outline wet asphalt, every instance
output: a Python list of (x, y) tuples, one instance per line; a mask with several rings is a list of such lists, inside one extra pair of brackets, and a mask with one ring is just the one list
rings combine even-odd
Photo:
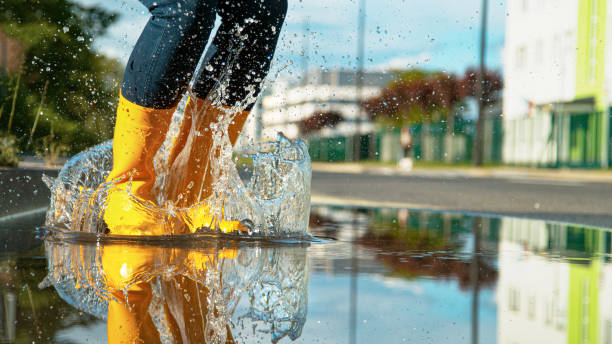
[(425, 176), (386, 176), (388, 175), (313, 172), (312, 185), (313, 200), (331, 198), (353, 200), (359, 200), (355, 204), (365, 203), (371, 206), (390, 204), (401, 207), (416, 207), (420, 209), (444, 210), (495, 215), (513, 216), (612, 228), (612, 183), (555, 180), (524, 178), (474, 177)]
[[(388, 206), (494, 215), (515, 216), (612, 228), (612, 183), (537, 179), (525, 178), (430, 176), (397, 176), (369, 174), (332, 173), (314, 171), (312, 178), (312, 188), (313, 204), (325, 204), (330, 197), (337, 204), (380, 206)], [(20, 169), (0, 170), (0, 218), (29, 211), (35, 211), (48, 206), (49, 194), (48, 190), (41, 180), (42, 174), (56, 175), (57, 171), (48, 171)]]

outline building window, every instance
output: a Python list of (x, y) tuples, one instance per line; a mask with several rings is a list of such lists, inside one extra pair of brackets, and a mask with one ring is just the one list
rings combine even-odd
[(513, 288), (509, 288), (509, 310), (515, 312), (519, 312), (520, 310), (520, 294), (518, 290)]
[(524, 46), (522, 46), (518, 48), (516, 54), (516, 65), (518, 68), (522, 68), (525, 67), (526, 55), (526, 47)]
[(535, 57), (536, 65), (541, 65), (543, 62), (543, 41), (540, 39), (539, 38), (536, 42), (535, 49)]
[(528, 317), (530, 320), (534, 320), (535, 319), (536, 307), (536, 299), (535, 295), (531, 295), (528, 299), (528, 303), (527, 307)]
[(544, 321), (546, 325), (551, 325), (553, 321), (553, 318), (554, 308), (552, 299), (548, 299), (550, 300), (544, 303)]

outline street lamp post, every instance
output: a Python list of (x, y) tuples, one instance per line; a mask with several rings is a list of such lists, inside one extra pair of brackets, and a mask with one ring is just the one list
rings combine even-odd
[(355, 122), (355, 133), (353, 139), (353, 161), (360, 161), (361, 141), (361, 123), (363, 115), (363, 111), (361, 105), (363, 88), (364, 78), (364, 66), (365, 44), (365, 12), (366, 0), (360, 0), (358, 14), (358, 53), (357, 70), (355, 83), (356, 89), (356, 99), (358, 106), (357, 116)]
[(302, 80), (302, 85), (307, 87), (308, 81), (309, 58), (310, 42), (310, 17), (306, 17), (303, 23), (303, 43), (302, 41), (303, 47), (302, 70), (303, 75)]
[(488, 0), (482, 0), (481, 17), (480, 46), (480, 64), (477, 82), (477, 88), (476, 92), (478, 107), (478, 114), (473, 152), (473, 164), (476, 166), (482, 166), (484, 159), (484, 122), (485, 120), (484, 101), (483, 97), (484, 93), (485, 71), (486, 71), (485, 64), (486, 42), (487, 24)]

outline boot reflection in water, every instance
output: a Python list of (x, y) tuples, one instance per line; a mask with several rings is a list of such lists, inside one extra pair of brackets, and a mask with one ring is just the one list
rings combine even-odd
[[(178, 207), (190, 207), (206, 199), (211, 193), (210, 161), (215, 158), (215, 152), (211, 152), (213, 140), (207, 129), (219, 119), (219, 115), (243, 101), (252, 89), (257, 94), (270, 66), (287, 8), (286, 0), (140, 0), (149, 10), (151, 17), (136, 44), (128, 61), (122, 83), (113, 144), (113, 168), (106, 181), (114, 183), (107, 198), (104, 220), (111, 233), (130, 235), (172, 234), (183, 230), (180, 225), (160, 219), (150, 210), (156, 206), (152, 189), (156, 176), (152, 160), (165, 139), (173, 113), (186, 90), (209, 38), (217, 13), (221, 18), (221, 24), (212, 41), (207, 68), (197, 77), (187, 105), (179, 133), (170, 152), (169, 167), (174, 174), (170, 197)], [(205, 100), (222, 75), (227, 76), (227, 88), (219, 109)], [(235, 143), (250, 111), (249, 107), (236, 115), (228, 130), (231, 143)], [(211, 221), (210, 216), (192, 220), (191, 232)], [(222, 230), (231, 231), (240, 227), (238, 222), (225, 221), (219, 224)]]
[[(221, 266), (218, 260), (235, 258), (236, 253), (234, 249), (201, 251), (140, 246), (118, 245), (107, 245), (103, 247), (102, 264), (104, 270), (106, 285), (110, 293), (107, 323), (108, 343), (161, 343), (161, 337), (170, 334), (174, 343), (203, 343), (213, 333), (206, 333), (208, 321), (208, 289), (192, 277), (204, 275), (208, 265)], [(161, 328), (157, 327), (153, 320), (150, 308), (152, 297), (152, 281), (146, 278), (153, 273), (173, 266), (172, 278), (161, 279), (162, 301), (161, 314), (156, 314)], [(216, 335), (227, 338), (226, 343), (234, 343), (229, 327), (225, 325), (224, 333)], [(222, 274), (221, 270), (213, 273)]]

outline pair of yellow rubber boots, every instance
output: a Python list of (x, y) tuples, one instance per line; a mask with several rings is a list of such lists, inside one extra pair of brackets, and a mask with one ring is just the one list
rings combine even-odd
[[(179, 234), (193, 232), (201, 227), (209, 227), (214, 224), (225, 233), (242, 229), (240, 222), (219, 220), (215, 223), (206, 205), (197, 205), (211, 194), (212, 178), (209, 165), (215, 155), (210, 152), (213, 143), (209, 128), (211, 124), (217, 122), (225, 109), (216, 108), (208, 101), (191, 96), (185, 108), (184, 116), (179, 133), (173, 144), (168, 161), (171, 170), (182, 171), (181, 178), (175, 179), (173, 189), (178, 191), (171, 198), (176, 207), (186, 209), (185, 214), (190, 217), (187, 225), (174, 216), (162, 216), (163, 212), (159, 212), (152, 193), (156, 175), (153, 159), (165, 139), (175, 108), (165, 109), (154, 109), (140, 106), (120, 96), (114, 135), (113, 152), (113, 167), (106, 181), (113, 183), (108, 193), (104, 214), (104, 220), (111, 234), (130, 235), (156, 235)], [(229, 137), (232, 145), (236, 142), (249, 112), (244, 111), (235, 115), (228, 129)], [(195, 123), (192, 118), (200, 119)], [(203, 184), (204, 188), (196, 187)]]
[[(213, 268), (212, 274), (222, 274), (223, 260), (235, 259), (238, 251), (232, 248), (224, 249), (209, 248), (189, 249), (121, 244), (109, 244), (101, 246), (102, 256), (101, 262), (104, 272), (106, 289), (110, 292), (107, 322), (108, 343), (161, 343), (160, 333), (154, 323), (150, 311), (150, 304), (153, 297), (151, 276), (165, 275), (158, 280), (165, 291), (165, 295), (162, 299), (163, 316), (159, 318), (177, 343), (195, 343), (204, 342), (208, 307), (208, 291), (202, 283), (209, 268)], [(227, 328), (228, 343), (233, 341), (229, 328)]]

